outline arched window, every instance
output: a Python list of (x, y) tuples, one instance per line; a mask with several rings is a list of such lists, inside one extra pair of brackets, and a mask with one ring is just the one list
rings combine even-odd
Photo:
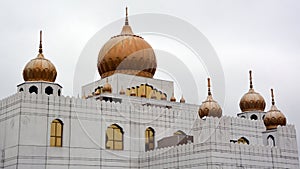
[(270, 146), (275, 146), (275, 140), (273, 136), (271, 135), (270, 134), (267, 138), (268, 144)]
[(145, 151), (153, 150), (155, 147), (155, 133), (154, 129), (153, 129), (150, 127), (148, 127), (145, 131)]
[(254, 114), (250, 116), (250, 119), (253, 120), (257, 120), (258, 119), (257, 115)]
[(242, 118), (246, 118), (243, 114), (241, 117)]
[(53, 94), (53, 88), (49, 86), (45, 88), (45, 92), (48, 96), (49, 95)]
[(62, 121), (61, 121), (57, 119), (56, 119), (52, 121), (51, 126), (50, 144), (51, 147), (62, 147), (63, 131), (63, 125)]
[(179, 130), (174, 133), (172, 134), (175, 135), (186, 135), (186, 133), (180, 130)]
[(61, 96), (61, 89), (58, 89), (58, 96)]
[(19, 92), (23, 92), (24, 90), (25, 89), (21, 88), (20, 87)]
[(239, 144), (248, 144), (249, 146), (249, 140), (247, 138), (243, 137), (242, 137), (238, 139), (237, 142)]
[(117, 150), (123, 150), (123, 132), (122, 128), (115, 124), (113, 124), (109, 126), (106, 131), (106, 149)]
[(38, 94), (38, 88), (35, 86), (31, 86), (29, 89), (29, 93), (34, 93)]

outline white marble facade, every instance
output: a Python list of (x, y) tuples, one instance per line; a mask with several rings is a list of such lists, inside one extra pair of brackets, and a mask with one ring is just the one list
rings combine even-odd
[[(175, 102), (165, 101), (117, 94), (121, 86), (128, 87), (123, 78), (135, 79), (132, 84), (148, 83), (166, 92), (169, 97), (173, 90), (173, 83), (167, 81), (143, 78), (132, 78), (128, 75), (120, 75), (116, 74), (109, 78), (112, 85), (113, 92), (99, 95), (88, 99), (60, 96), (55, 93), (48, 95), (42, 91), (37, 94), (24, 90), (19, 93), (20, 85), (17, 93), (0, 101), (0, 169), (88, 169), (151, 168), (155, 169), (162, 168), (226, 168), (230, 169), (239, 168), (283, 168), (299, 168), (299, 162), (295, 127), (291, 125), (283, 126), (273, 130), (266, 130), (262, 120), (252, 120), (239, 117), (228, 117), (224, 111), (222, 118), (210, 117), (201, 120), (198, 115), (199, 105)], [(155, 130), (155, 144), (162, 138), (170, 136), (175, 132), (180, 130), (194, 137), (194, 142), (189, 144), (145, 151), (145, 131), (149, 126)], [(106, 129), (112, 124), (116, 124), (124, 130), (123, 150), (109, 150), (105, 149)], [(50, 128), (51, 122), (58, 118), (63, 124), (63, 136), (62, 147), (50, 147)], [(105, 83), (105, 79), (83, 86), (82, 93), (94, 91), (94, 87)], [(117, 101), (101, 101), (96, 98), (108, 97), (117, 99)], [(244, 144), (236, 142), (242, 137), (248, 140), (250, 144)], [(54, 83), (54, 92), (62, 88)], [(47, 82), (39, 82), (40, 86), (46, 86)]]

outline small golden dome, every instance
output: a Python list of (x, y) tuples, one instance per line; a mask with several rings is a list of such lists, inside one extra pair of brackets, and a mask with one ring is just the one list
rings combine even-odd
[(184, 100), (183, 94), (180, 100), (180, 103), (185, 103), (185, 98)]
[(157, 98), (154, 90), (152, 90), (151, 97), (151, 99), (156, 99)]
[(135, 88), (132, 88), (130, 95), (131, 96), (136, 96)]
[(174, 93), (173, 93), (170, 99), (171, 102), (176, 102), (176, 97), (175, 99)]
[(208, 78), (208, 94), (207, 99), (203, 102), (202, 103), (198, 111), (198, 113), (201, 119), (206, 116), (215, 117), (219, 117), (219, 119), (222, 115), (222, 109), (218, 103), (214, 100), (213, 99), (210, 89), (210, 78)]
[(55, 67), (49, 60), (44, 58), (42, 47), (42, 31), (40, 31), (40, 36), (39, 53), (37, 57), (28, 62), (23, 70), (23, 77), (24, 81), (38, 81), (55, 82), (56, 76), (57, 76), (57, 72)]
[(161, 96), (161, 100), (167, 100), (166, 94), (164, 92)]
[(107, 77), (115, 73), (120, 73), (133, 75), (151, 78), (154, 76), (156, 69), (157, 65), (156, 58), (154, 51), (150, 45), (141, 37), (134, 34), (131, 28), (128, 23), (128, 18), (127, 7), (126, 9), (126, 17), (125, 24), (120, 35), (115, 36), (110, 39), (101, 49), (98, 56), (98, 63), (97, 65), (101, 78)]
[(121, 95), (125, 95), (125, 92), (122, 86), (121, 89), (119, 93)]
[(112, 93), (112, 86), (108, 83), (108, 79), (106, 79), (106, 83), (103, 87), (102, 92), (105, 93)]
[(258, 93), (254, 91), (252, 81), (252, 71), (249, 71), (250, 77), (250, 87), (249, 91), (245, 94), (243, 96), (240, 101), (240, 108), (242, 112), (255, 111), (264, 111), (265, 109), (266, 104), (264, 98)]
[(266, 113), (263, 120), (264, 120), (264, 123), (267, 129), (268, 130), (272, 129), (276, 129), (278, 125), (285, 126), (286, 124), (286, 118), (283, 113), (279, 110), (277, 108), (275, 105), (274, 95), (273, 93), (273, 89), (271, 89), (272, 103), (271, 109)]
[(97, 88), (94, 94), (95, 95), (100, 95), (101, 93), (101, 89), (99, 88)]

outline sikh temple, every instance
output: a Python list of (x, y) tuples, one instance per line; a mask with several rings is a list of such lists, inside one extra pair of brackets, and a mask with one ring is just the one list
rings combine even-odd
[(58, 72), (53, 64), (43, 52), (42, 41), (42, 34), (40, 34), (40, 42), (37, 56), (28, 62), (23, 70), (23, 76), (24, 82), (18, 85), (16, 93), (0, 101), (0, 169), (113, 169), (128, 168), (147, 169), (172, 168), (239, 169), (243, 168), (252, 169), (292, 169), (299, 168), (299, 161), (295, 126), (288, 124), (285, 115), (276, 106), (273, 88), (271, 92), (272, 103), (266, 103), (263, 96), (254, 89), (251, 70), (249, 90), (241, 97), (239, 104), (241, 110), (236, 117), (227, 116), (213, 96), (212, 88), (214, 79), (208, 78), (207, 83), (208, 92), (207, 99), (197, 105), (186, 102), (184, 98), (174, 98), (174, 82), (153, 78), (157, 67), (156, 55), (152, 47), (140, 36), (135, 34), (129, 23), (128, 16), (126, 9), (126, 19), (120, 34), (112, 36), (99, 51), (97, 65), (101, 79), (82, 86), (82, 98), (64, 96), (61, 85), (55, 81)]

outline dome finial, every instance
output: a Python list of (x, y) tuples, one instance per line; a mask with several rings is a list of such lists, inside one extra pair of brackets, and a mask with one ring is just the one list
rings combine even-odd
[(252, 78), (252, 71), (250, 69), (249, 73), (250, 83), (250, 89), (253, 89)]
[(210, 78), (206, 79), (208, 80), (208, 95), (211, 96), (212, 95), (211, 92), (211, 88), (210, 90), (211, 85), (210, 82)]
[(42, 43), (42, 30), (40, 30), (40, 38), (39, 49), (39, 53), (37, 57), (38, 58), (44, 58), (43, 54)]
[(275, 102), (273, 89), (271, 89), (271, 93), (272, 101), (272, 105), (275, 105)]
[(125, 25), (129, 25), (128, 16), (128, 7), (126, 5), (126, 12)]

